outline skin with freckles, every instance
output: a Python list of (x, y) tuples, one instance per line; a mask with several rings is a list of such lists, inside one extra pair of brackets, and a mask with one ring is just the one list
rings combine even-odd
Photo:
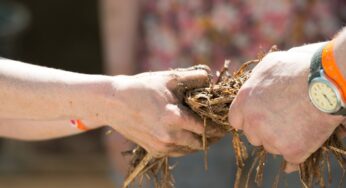
[(255, 67), (250, 78), (242, 87), (231, 106), (229, 113), (230, 124), (237, 129), (242, 129), (247, 137), (250, 143), (256, 146), (262, 145), (270, 153), (282, 155), (285, 159), (290, 164), (286, 170), (288, 172), (295, 170), (294, 166), (304, 161), (325, 142), (339, 124), (343, 122), (344, 117), (331, 115), (321, 112), (310, 102), (308, 94), (308, 77), (311, 58), (313, 54), (323, 43), (321, 43), (294, 48), (290, 50), (270, 53)]

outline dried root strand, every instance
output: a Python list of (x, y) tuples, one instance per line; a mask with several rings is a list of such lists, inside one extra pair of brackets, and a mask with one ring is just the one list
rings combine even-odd
[(205, 118), (203, 119), (204, 125), (204, 131), (202, 136), (202, 140), (204, 153), (204, 168), (206, 172), (208, 169), (208, 150), (206, 134), (207, 126), (207, 118)]
[(242, 141), (241, 141), (239, 133), (235, 130), (233, 130), (232, 133), (233, 137), (232, 138), (233, 149), (235, 153), (237, 167), (239, 168), (243, 168), (245, 166), (245, 162), (248, 157), (247, 151), (246, 147)]
[(278, 188), (280, 181), (281, 174), (282, 174), (287, 165), (287, 162), (286, 161), (282, 161), (281, 166), (278, 173), (277, 174), (275, 178), (274, 182), (272, 186), (272, 188)]
[(265, 164), (266, 158), (266, 153), (264, 149), (262, 147), (258, 152), (256, 158), (259, 158), (256, 170), (255, 183), (259, 186), (261, 186), (263, 181), (263, 177)]
[(174, 188), (174, 180), (171, 174), (171, 170), (174, 168), (169, 165), (168, 157), (156, 158), (149, 154), (142, 148), (138, 146), (132, 152), (132, 158), (129, 172), (123, 184), (123, 188), (127, 188), (133, 183), (136, 178), (140, 187), (141, 186), (144, 178), (148, 180), (153, 182), (154, 186), (157, 188)]

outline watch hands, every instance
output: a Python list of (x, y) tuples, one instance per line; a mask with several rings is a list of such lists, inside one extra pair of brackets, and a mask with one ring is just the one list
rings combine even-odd
[(326, 95), (326, 94), (323, 93), (322, 95), (323, 95), (326, 100), (327, 100), (330, 105), (332, 105), (331, 101), (330, 101)]

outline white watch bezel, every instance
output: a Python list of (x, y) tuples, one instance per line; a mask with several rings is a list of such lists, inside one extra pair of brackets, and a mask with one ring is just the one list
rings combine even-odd
[[(322, 69), (320, 72), (320, 77), (313, 78), (309, 84), (308, 91), (310, 100), (314, 106), (320, 110), (321, 111), (327, 113), (335, 113), (339, 111), (342, 107), (345, 107), (345, 104), (342, 98), (342, 96), (338, 88), (333, 82), (333, 81), (328, 78), (324, 73)], [(327, 85), (332, 89), (335, 94), (337, 98), (337, 103), (336, 107), (332, 110), (326, 110), (321, 108), (321, 107), (314, 103), (314, 100), (312, 99), (311, 92), (311, 86), (315, 83), (323, 83)]]

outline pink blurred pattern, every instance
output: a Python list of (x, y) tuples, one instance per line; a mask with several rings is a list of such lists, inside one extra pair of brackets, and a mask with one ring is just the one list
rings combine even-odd
[(143, 31), (140, 61), (142, 70), (162, 70), (170, 68), (191, 66), (197, 64), (207, 64), (215, 70), (220, 68), (226, 58), (231, 58), (232, 62), (236, 64), (255, 57), (258, 52), (268, 50), (273, 44), (277, 44), (280, 48), (285, 49), (294, 45), (299, 45), (305, 42), (314, 42), (331, 38), (340, 28), (334, 8), (342, 1), (334, 0), (327, 1), (321, 0), (282, 0), (278, 1), (268, 0), (195, 0), (191, 1), (179, 0), (167, 0), (163, 1), (153, 0), (144, 0), (141, 25)]

